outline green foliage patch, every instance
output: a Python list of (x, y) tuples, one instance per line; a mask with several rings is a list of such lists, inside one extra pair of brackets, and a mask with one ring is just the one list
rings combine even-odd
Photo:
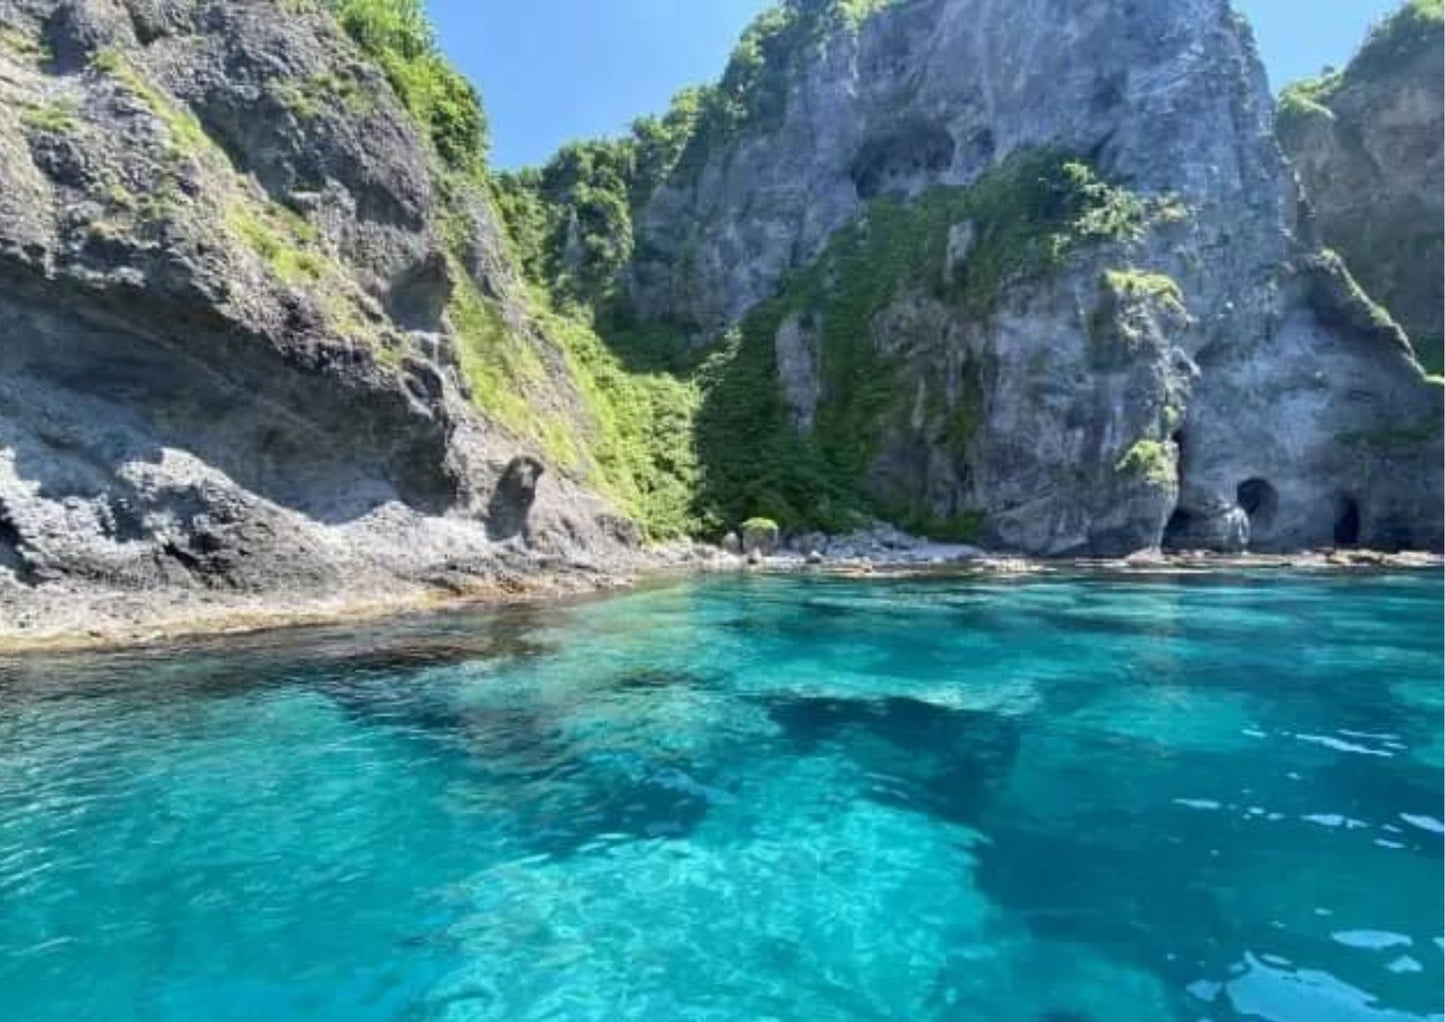
[(1363, 45), (1343, 71), (1328, 69), (1319, 75), (1290, 84), (1280, 93), (1278, 113), (1284, 128), (1312, 117), (1333, 120), (1335, 116), (1329, 105), (1336, 94), (1350, 82), (1388, 73), (1421, 52), (1439, 48), (1445, 23), (1445, 0), (1406, 0), (1397, 9), (1373, 25)]
[(226, 225), (231, 232), (258, 256), (277, 279), (292, 286), (313, 285), (323, 281), (330, 263), (324, 255), (308, 247), (318, 238), (314, 227), (294, 214), (283, 215), (278, 211), (270, 217), (264, 216), (248, 203), (238, 201), (231, 204), (226, 211)]
[(1179, 284), (1167, 275), (1130, 267), (1106, 270), (1102, 277), (1100, 297), (1088, 320), (1087, 333), (1092, 361), (1098, 369), (1120, 365), (1140, 352), (1149, 342), (1153, 316), (1158, 311), (1176, 319), (1185, 319), (1188, 314)]
[(0, 48), (14, 55), (35, 63), (43, 63), (49, 61), (52, 55), (48, 46), (14, 27), (0, 24)]
[(78, 128), (78, 110), (74, 102), (62, 99), (28, 107), (21, 113), (21, 124), (30, 130), (55, 134), (66, 134)]
[(375, 100), (362, 82), (352, 77), (336, 75), (328, 72), (305, 78), (280, 80), (271, 87), (276, 98), (288, 109), (301, 118), (314, 119), (328, 108), (338, 108), (353, 114), (363, 114), (373, 107)]
[(442, 55), (422, 0), (324, 0), (343, 28), (380, 67), (397, 95), (422, 128), (447, 169), (483, 178), (488, 139), (486, 119), (477, 89)]
[(106, 49), (99, 52), (92, 58), (90, 66), (94, 71), (111, 76), (142, 101), (165, 126), (169, 137), (170, 155), (177, 159), (188, 155), (195, 156), (217, 149), (199, 121), (189, 109), (175, 103), (147, 80), (118, 49)]
[(1155, 486), (1168, 486), (1174, 484), (1176, 477), (1175, 459), (1169, 446), (1165, 442), (1149, 439), (1140, 439), (1131, 446), (1114, 466), (1119, 474), (1143, 480)]
[(560, 341), (572, 375), (585, 401), (594, 428), (587, 452), (596, 468), (595, 484), (636, 519), (650, 539), (668, 539), (697, 533), (701, 527), (695, 515), (694, 502), (699, 472), (693, 426), (701, 396), (695, 381), (663, 372), (629, 372), (585, 320), (554, 315), (542, 316), (549, 336)]
[(678, 94), (665, 116), (638, 118), (626, 138), (575, 143), (564, 146), (542, 167), (497, 175), (493, 191), (520, 261), (529, 278), (543, 285), (560, 302), (603, 308), (613, 298), (618, 276), (634, 255), (633, 217), (643, 202), (670, 176), (696, 130), (706, 101), (706, 89), (688, 89)]
[(1365, 42), (1353, 60), (1347, 74), (1371, 74), (1387, 70), (1428, 47), (1439, 49), (1442, 29), (1445, 24), (1445, 0), (1407, 0), (1400, 7), (1373, 26)]
[(870, 17), (895, 0), (786, 0), (758, 16), (745, 30), (718, 83), (699, 94), (698, 120), (685, 148), (679, 155), (679, 169), (685, 174), (698, 172), (712, 153), (745, 132), (775, 129), (782, 121), (786, 105), (787, 92), (798, 68), (841, 32), (854, 32)]
[(750, 131), (774, 129), (783, 117), (789, 85), (803, 60), (842, 32), (856, 31), (869, 17), (895, 0), (788, 0), (762, 13), (745, 31), (717, 84), (684, 89), (674, 98), (665, 116), (637, 118), (626, 137), (565, 145), (545, 166), (496, 176), (497, 203), (527, 274), (561, 301), (603, 308), (614, 297), (618, 275), (635, 253), (633, 219), (644, 201), (665, 181), (685, 181), (702, 169), (711, 154)]
[[(899, 351), (883, 355), (873, 333), (878, 314), (910, 292), (940, 301), (979, 321), (991, 316), (1010, 285), (1056, 268), (1082, 245), (1138, 240), (1156, 216), (1173, 207), (1168, 200), (1146, 200), (1103, 182), (1087, 164), (1055, 150), (1033, 150), (1014, 157), (967, 188), (937, 187), (910, 201), (887, 197), (874, 200), (863, 219), (837, 233), (818, 260), (785, 284), (778, 296), (755, 309), (705, 369), (697, 435), (703, 470), (700, 503), (705, 520), (736, 521), (753, 514), (766, 514), (789, 528), (835, 528), (861, 511), (882, 511), (926, 525), (935, 536), (951, 531), (947, 522), (932, 521), (919, 509), (874, 509), (862, 495), (863, 480), (887, 421), (905, 415), (910, 395), (901, 394), (897, 380)], [(777, 378), (775, 336), (788, 317), (817, 336), (824, 399), (809, 438), (797, 435)], [(985, 419), (981, 366), (968, 366), (953, 407), (942, 409), (942, 441), (960, 458)], [(965, 223), (972, 240), (963, 256), (950, 258), (950, 236)], [(1159, 281), (1141, 277), (1139, 287), (1164, 287)], [(958, 532), (977, 535), (977, 522)]]

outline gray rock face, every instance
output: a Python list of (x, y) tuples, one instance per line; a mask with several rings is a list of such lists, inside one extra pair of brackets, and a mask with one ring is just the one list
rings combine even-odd
[[(307, 594), (385, 588), (551, 563), (625, 564), (637, 542), (634, 528), (563, 472), (545, 472), (541, 455), (469, 403), (446, 303), (459, 285), (443, 250), (427, 149), (383, 79), (324, 16), (278, 2), (174, 4), (144, 0), (0, 0), (0, 429), (0, 573), (22, 589), (62, 581), (115, 589)], [(463, 270), (506, 320), (521, 321), (498, 230), (480, 193), (472, 199)], [(521, 331), (547, 373), (560, 362), (538, 336)], [(545, 380), (565, 413), (569, 381), (559, 372)]]
[(1441, 156), (1445, 126), (1445, 35), (1439, 20), (1405, 10), (1381, 27), (1345, 71), (1317, 83), (1304, 83), (1287, 90), (1279, 118), (1279, 137), (1299, 175), (1323, 242), (1339, 252), (1362, 285), (1402, 323), (1424, 363), (1437, 373), (1445, 369), (1445, 246), (1442, 242), (1442, 221), (1445, 217), (1445, 156)]
[[(880, 194), (913, 198), (932, 185), (968, 185), (1015, 153), (1051, 146), (1086, 157), (1106, 179), (1182, 209), (1131, 244), (1079, 253), (1046, 277), (1015, 280), (990, 314), (981, 316), (905, 292), (869, 322), (856, 324), (902, 380), (893, 409), (883, 416), (864, 485), (883, 507), (905, 507), (924, 519), (979, 515), (985, 540), (1033, 553), (1118, 554), (1157, 545), (1273, 550), (1345, 543), (1437, 547), (1441, 544), (1440, 389), (1427, 383), (1399, 329), (1378, 319), (1346, 273), (1299, 236), (1293, 181), (1273, 135), (1272, 102), (1247, 28), (1223, 0), (908, 0), (828, 39), (791, 79), (781, 120), (715, 149), (699, 172), (674, 177), (642, 209), (630, 292), (642, 313), (714, 334), (775, 293), (788, 275), (813, 263), (838, 229), (859, 219)], [(852, 397), (827, 391), (805, 317), (784, 321), (775, 341), (783, 393), (805, 432), (822, 406)], [(1108, 271), (1165, 276), (1178, 285), (1178, 302), (1110, 294)], [(959, 223), (949, 232), (945, 263), (954, 268), (976, 258), (972, 225)], [(962, 415), (975, 423), (962, 440), (947, 425)], [(945, 393), (943, 406), (930, 408), (929, 386)]]

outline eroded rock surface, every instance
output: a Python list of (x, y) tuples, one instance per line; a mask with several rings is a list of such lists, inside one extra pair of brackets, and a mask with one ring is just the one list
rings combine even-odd
[[(482, 191), (451, 199), (447, 239), (432, 155), (383, 77), (322, 12), (282, 2), (170, 4), (139, 0), (0, 0), (0, 609), (22, 606), (37, 586), (304, 596), (428, 587), (439, 577), (484, 583), (501, 571), (626, 566), (636, 546), (636, 529), (564, 471), (542, 472), (544, 456), (469, 392), (467, 338), (454, 320), (455, 294), (470, 288), (540, 368), (516, 388), (586, 435), (561, 359), (511, 299), (516, 281)], [(518, 464), (532, 466), (524, 501), (514, 494)]]
[[(629, 293), (642, 314), (712, 336), (778, 302), (788, 309), (771, 342), (791, 419), (847, 469), (862, 447), (861, 486), (893, 518), (1031, 553), (1117, 555), (1152, 546), (1279, 550), (1337, 544), (1438, 548), (1441, 543), (1441, 388), (1426, 381), (1404, 336), (1302, 225), (1293, 180), (1273, 134), (1273, 104), (1248, 28), (1223, 0), (1073, 3), (1062, 0), (909, 0), (810, 44), (786, 76), (782, 105), (675, 174), (640, 209)], [(850, 230), (864, 241), (943, 190), (976, 187), (1037, 152), (1069, 153), (1145, 209), (1137, 230), (1101, 230), (1057, 260), (1000, 274), (986, 302), (948, 292), (992, 271), (1007, 252), (1006, 208), (941, 224), (915, 218), (920, 244), (937, 248), (884, 304), (844, 331), (828, 324), (849, 312), (847, 260), (818, 271)], [(892, 380), (885, 396), (867, 384), (874, 373), (836, 371), (865, 355)], [(830, 426), (827, 416), (840, 407), (857, 412)], [(895, 245), (889, 257), (916, 258)]]
[(1434, 373), (1445, 371), (1445, 246), (1442, 242), (1442, 222), (1445, 218), (1445, 159), (1441, 153), (1445, 132), (1445, 29), (1438, 0), (1411, 0), (1375, 28), (1357, 56), (1344, 70), (1289, 87), (1282, 95), (1278, 134), (1300, 178), (1321, 239), (1340, 254), (1371, 297), (1383, 304), (1405, 328), (1421, 359)]

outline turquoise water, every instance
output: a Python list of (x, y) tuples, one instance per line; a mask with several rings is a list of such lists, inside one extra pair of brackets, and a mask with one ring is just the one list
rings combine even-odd
[(0, 1018), (47, 1020), (978, 1020), (982, 1022), (1411, 1022), (1442, 1017), (1442, 583), (1436, 575), (860, 580), (760, 577), (708, 578), (602, 600), (214, 644), (161, 654), (0, 661)]

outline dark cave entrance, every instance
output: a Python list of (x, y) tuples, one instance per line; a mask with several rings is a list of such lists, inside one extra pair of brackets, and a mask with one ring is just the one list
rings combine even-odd
[(20, 551), (22, 538), (12, 522), (2, 509), (0, 509), (0, 570), (11, 570), (20, 581), (29, 581), (31, 576), (28, 564)]
[(1338, 499), (1333, 534), (1334, 542), (1337, 547), (1354, 547), (1359, 544), (1361, 531), (1361, 517), (1358, 502), (1351, 496), (1343, 495)]
[(1167, 551), (1175, 551), (1188, 549), (1189, 537), (1193, 528), (1194, 516), (1191, 512), (1182, 508), (1176, 508), (1166, 524), (1161, 541), (1162, 548)]
[(1237, 490), (1237, 503), (1249, 518), (1252, 529), (1267, 529), (1272, 523), (1278, 508), (1278, 494), (1274, 487), (1267, 481), (1261, 478), (1251, 478), (1241, 483)]
[(1180, 428), (1173, 432), (1169, 439), (1175, 447), (1176, 463), (1176, 475), (1181, 493), (1184, 489), (1189, 466), (1191, 452), (1184, 429)]
[[(1187, 550), (1195, 520), (1193, 513), (1177, 505), (1165, 526), (1161, 539), (1161, 548), (1167, 551)], [(1185, 433), (1182, 428), (1175, 431), (1170, 438), (1176, 448), (1177, 464), (1177, 476), (1182, 490), (1186, 469), (1186, 458), (1187, 450)]]

